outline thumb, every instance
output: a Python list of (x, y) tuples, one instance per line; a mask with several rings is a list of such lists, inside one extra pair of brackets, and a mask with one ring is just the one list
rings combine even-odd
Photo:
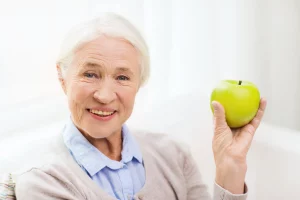
[(225, 110), (223, 106), (218, 102), (217, 101), (213, 101), (212, 104), (212, 106), (214, 114), (214, 124), (216, 129), (223, 128), (227, 128), (226, 118), (225, 114)]

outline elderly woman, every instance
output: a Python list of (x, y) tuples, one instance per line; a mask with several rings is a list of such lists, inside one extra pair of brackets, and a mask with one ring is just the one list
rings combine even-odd
[[(136, 94), (149, 77), (149, 55), (146, 43), (135, 27), (122, 17), (114, 14), (106, 15), (85, 23), (71, 33), (63, 44), (61, 53), (57, 63), (58, 76), (63, 90), (67, 97), (70, 111), (70, 118), (62, 132), (56, 139), (52, 150), (56, 156), (46, 164), (29, 170), (20, 176), (16, 184), (16, 195), (18, 200), (44, 200), (59, 199), (80, 200), (84, 199), (93, 200), (111, 200), (115, 199), (126, 200), (137, 199), (152, 200), (210, 200), (210, 196), (193, 159), (186, 147), (170, 139), (166, 135), (143, 132), (137, 132), (128, 128), (125, 123), (132, 113)], [(262, 99), (256, 116), (249, 124), (233, 132), (227, 125), (223, 107), (217, 102), (213, 102), (214, 114), (214, 136), (212, 144), (216, 167), (213, 200), (244, 200), (247, 196), (247, 187), (245, 183), (245, 178), (247, 167), (246, 156), (255, 132), (262, 118), (266, 105), (266, 101)]]

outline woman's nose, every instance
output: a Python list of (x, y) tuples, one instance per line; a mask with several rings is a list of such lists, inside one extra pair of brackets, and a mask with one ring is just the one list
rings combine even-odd
[(100, 87), (96, 90), (94, 94), (94, 98), (99, 102), (103, 104), (108, 104), (115, 100), (117, 96), (115, 91), (113, 89), (112, 83), (111, 83), (108, 81), (103, 81)]

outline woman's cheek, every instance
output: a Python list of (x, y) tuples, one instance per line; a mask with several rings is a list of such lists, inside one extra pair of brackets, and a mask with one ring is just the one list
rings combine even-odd
[(81, 106), (81, 105), (76, 102), (74, 104), (74, 109), (76, 110), (74, 114), (76, 115), (74, 116), (79, 124), (81, 123), (83, 117), (84, 111), (84, 110)]
[(129, 90), (128, 90), (122, 94), (123, 98), (124, 103), (125, 101), (126, 110), (130, 110), (130, 114), (131, 113), (134, 106), (135, 98), (136, 94), (136, 90), (132, 88)]
[(74, 84), (72, 88), (71, 86), (71, 90), (69, 94), (69, 102), (71, 106), (71, 108), (70, 108), (73, 115), (75, 121), (76, 119), (77, 123), (79, 123), (81, 122), (84, 114), (85, 109), (87, 108), (87, 103), (92, 100), (90, 100), (88, 99), (92, 97), (91, 94), (89, 96), (90, 91), (89, 87), (84, 87), (83, 85), (79, 84)]

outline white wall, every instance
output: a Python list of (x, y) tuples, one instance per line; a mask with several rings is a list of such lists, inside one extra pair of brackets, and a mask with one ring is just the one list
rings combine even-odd
[(120, 13), (127, 17), (142, 30), (149, 44), (152, 64), (152, 75), (148, 85), (139, 92), (137, 103), (147, 102), (149, 110), (155, 102), (174, 97), (181, 94), (193, 92), (206, 94), (208, 99), (212, 87), (221, 79), (247, 79), (256, 83), (259, 87), (263, 96), (267, 97), (269, 103), (265, 120), (278, 125), (300, 130), (300, 125), (298, 121), (300, 110), (299, 100), (300, 96), (300, 40), (298, 36), (300, 31), (300, 7), (297, 0), (254, 0), (239, 1), (231, 0), (227, 1), (215, 0), (208, 1), (190, 0), (186, 1), (172, 0), (161, 1), (157, 0), (103, 0), (99, 1), (95, 0), (83, 1), (84, 0), (49, 1), (41, 2), (37, 0), (24, 1), (13, 0), (0, 3), (0, 23), (3, 28), (0, 39), (0, 68), (2, 76), (0, 80), (0, 91), (2, 95), (0, 101), (0, 109), (27, 100), (54, 95), (62, 95), (60, 87), (56, 78), (55, 61), (61, 40), (70, 27), (79, 22), (92, 17), (103, 11), (112, 11)]
[(300, 130), (300, 125), (299, 121), (300, 113), (300, 106), (298, 102), (300, 101), (300, 39), (299, 35), (300, 31), (300, 5), (298, 0), (287, 0), (283, 1), (279, 0), (249, 0), (245, 1), (238, 1), (237, 8), (239, 18), (238, 23), (239, 25), (237, 37), (239, 42), (237, 55), (239, 70), (239, 74), (243, 77), (254, 81), (259, 87), (263, 96), (268, 99), (268, 106), (265, 118), (265, 121), (278, 125), (294, 129)]
[(272, 123), (300, 130), (300, 125), (299, 121), (300, 115), (300, 38), (300, 2), (297, 0), (288, 0), (284, 1), (276, 0), (267, 0), (268, 7), (265, 7), (266, 15), (266, 20), (263, 24), (265, 27), (265, 35), (268, 39), (265, 46), (267, 52), (266, 56), (268, 60), (268, 67), (265, 72), (267, 78), (266, 85), (266, 94), (270, 100), (270, 107), (273, 112), (269, 112), (266, 119)]
[(169, 73), (171, 74), (169, 88), (171, 95), (176, 95), (186, 93), (193, 91), (196, 93), (206, 93), (210, 90), (210, 86), (216, 81), (217, 76), (217, 62), (218, 58), (217, 51), (217, 44), (214, 40), (218, 38), (217, 27), (216, 11), (215, 6), (216, 1), (182, 1), (176, 0), (172, 2), (172, 36), (171, 66)]

